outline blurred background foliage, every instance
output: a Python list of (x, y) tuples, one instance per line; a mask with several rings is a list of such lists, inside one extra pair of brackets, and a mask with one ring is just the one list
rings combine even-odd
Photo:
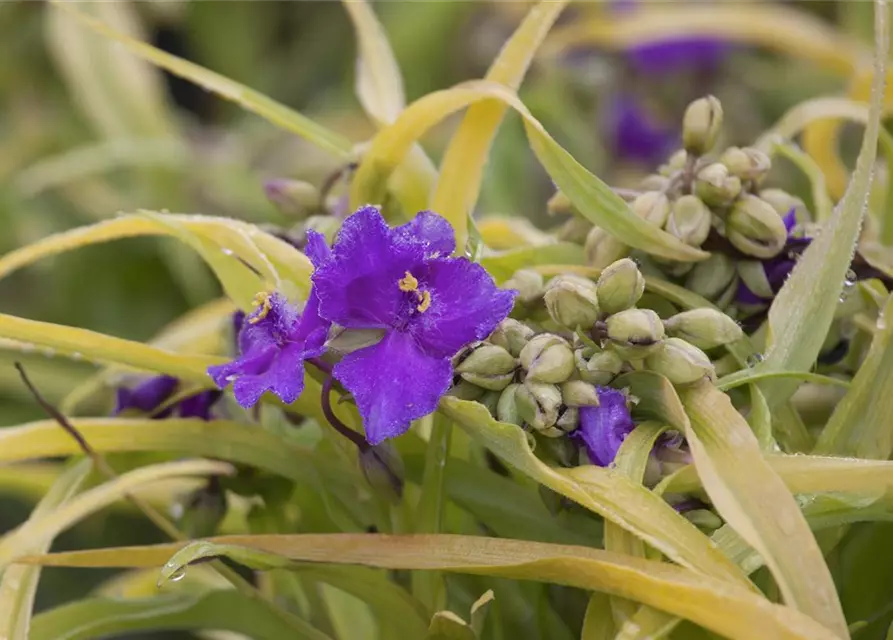
[[(290, 223), (264, 198), (263, 181), (281, 176), (319, 183), (339, 168), (338, 160), (197, 87), (142, 63), (41, 2), (0, 2), (0, 88), (3, 115), (0, 126), (0, 253), (56, 232), (142, 208), (232, 216), (260, 223)], [(617, 156), (605, 114), (613, 95), (631, 95), (663, 126), (673, 128), (690, 99), (711, 91), (723, 101), (730, 144), (748, 144), (793, 105), (809, 97), (843, 92), (847, 80), (807, 60), (736, 44), (712, 66), (656, 75), (639, 73), (621, 53), (584, 49), (538, 57), (519, 95), (563, 147), (608, 183), (623, 186), (654, 167)], [(358, 143), (370, 138), (375, 128), (362, 113), (354, 93), (355, 39), (349, 19), (340, 2), (178, 1), (86, 4), (82, 7), (115, 27), (262, 92)], [(0, 282), (0, 312), (85, 328), (144, 341), (185, 311), (220, 294), (217, 283), (198, 258), (172, 240), (138, 238), (90, 247), (43, 262)], [(527, 2), (375, 2), (403, 72), (408, 101), (467, 79), (480, 77), (529, 6)], [(511, 115), (500, 129), (487, 170), (479, 210), (547, 222), (545, 202), (555, 190), (529, 150), (519, 118)], [(0, 425), (15, 425), (43, 415), (20, 384), (10, 363), (23, 358), (40, 389), (56, 402), (93, 371), (89, 365), (0, 346)], [(57, 549), (155, 541), (140, 518), (120, 512), (92, 517), (57, 541)], [(847, 536), (867, 538), (856, 545), (841, 544), (835, 568), (839, 575), (874, 570), (890, 585), (888, 528), (855, 526)], [(843, 0), (791, 3), (798, 10), (870, 44), (871, 3)], [(84, 593), (85, 582), (103, 579), (102, 572), (47, 571), (40, 586), (39, 609)], [(24, 520), (34, 499), (33, 490), (6, 479), (0, 527), (6, 530)], [(872, 613), (888, 599), (890, 588), (868, 597), (849, 579), (841, 597), (853, 620)], [(458, 118), (453, 118), (426, 138), (426, 149), (436, 163)], [(575, 4), (561, 16), (559, 27), (612, 8), (596, 2)], [(856, 151), (858, 136), (844, 136), (844, 158)]]

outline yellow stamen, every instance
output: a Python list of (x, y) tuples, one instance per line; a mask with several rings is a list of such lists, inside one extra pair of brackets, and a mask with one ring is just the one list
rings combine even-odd
[(417, 307), (417, 310), (422, 313), (429, 309), (431, 305), (431, 296), (429, 291), (425, 290), (420, 294), (416, 293), (419, 297), (420, 303)]
[(399, 289), (404, 292), (418, 291), (418, 281), (410, 272), (406, 271), (404, 278), (400, 279), (398, 282)]
[(253, 304), (256, 307), (260, 307), (260, 310), (248, 320), (249, 324), (255, 324), (264, 319), (272, 309), (271, 299), (271, 295), (265, 292), (261, 292), (256, 295)]

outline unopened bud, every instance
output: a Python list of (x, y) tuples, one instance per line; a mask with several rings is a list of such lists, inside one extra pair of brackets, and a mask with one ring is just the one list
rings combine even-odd
[(782, 219), (771, 205), (757, 196), (747, 194), (741, 197), (734, 205), (727, 221), (726, 232), (728, 240), (739, 250), (747, 255), (765, 259), (773, 257), (782, 250), (787, 240), (787, 230)]
[(701, 199), (696, 196), (690, 194), (679, 197), (673, 204), (670, 215), (665, 226), (666, 231), (691, 246), (699, 246), (705, 241), (709, 234), (712, 220), (712, 215), (709, 209)]
[(633, 260), (626, 258), (611, 264), (603, 270), (597, 282), (597, 294), (600, 311), (606, 315), (613, 314), (634, 307), (644, 293), (645, 281), (636, 264)]
[(723, 152), (719, 161), (728, 168), (730, 173), (744, 181), (750, 181), (758, 183), (766, 176), (771, 168), (771, 160), (768, 155), (757, 149), (749, 147), (744, 148), (730, 147)]
[(507, 386), (501, 393), (498, 400), (496, 410), (496, 417), (500, 422), (518, 425), (521, 426), (524, 420), (519, 414), (516, 396), (516, 392), (522, 385), (515, 383)]
[(557, 240), (565, 242), (570, 242), (583, 245), (588, 234), (593, 227), (593, 224), (584, 218), (575, 215), (567, 220), (558, 230), (555, 236)]
[(725, 206), (732, 202), (740, 194), (742, 186), (740, 178), (729, 174), (728, 168), (720, 163), (712, 163), (699, 171), (694, 182), (694, 193), (709, 206)]
[(405, 469), (402, 459), (396, 447), (387, 442), (369, 447), (359, 453), (359, 460), (362, 473), (372, 487), (379, 493), (395, 503), (399, 503), (401, 499), (404, 485)]
[(574, 431), (579, 427), (579, 408), (567, 406), (560, 414), (555, 426), (562, 433), (559, 435), (565, 435)]
[(599, 402), (597, 391), (593, 385), (582, 380), (573, 380), (565, 382), (561, 385), (561, 392), (564, 404), (571, 407), (594, 406), (598, 406)]
[(665, 176), (658, 174), (650, 174), (640, 182), (640, 188), (644, 191), (664, 191), (670, 185), (670, 180)]
[(713, 252), (707, 260), (696, 263), (688, 275), (685, 282), (685, 288), (710, 300), (714, 300), (725, 290), (736, 275), (735, 263), (732, 258), (723, 253)]
[(684, 149), (680, 149), (672, 154), (665, 164), (661, 165), (659, 169), (660, 174), (665, 177), (670, 176), (684, 168), (688, 160), (688, 154)]
[(533, 337), (520, 353), (520, 363), (527, 372), (527, 379), (532, 381), (546, 383), (560, 383), (569, 379), (574, 370), (574, 359), (573, 352), (568, 342), (558, 336), (550, 334), (543, 334)]
[(313, 230), (323, 235), (329, 244), (333, 242), (335, 237), (341, 226), (342, 220), (336, 217), (329, 215), (315, 215), (307, 218), (304, 225), (305, 230)]
[(184, 534), (192, 538), (200, 538), (212, 536), (216, 533), (227, 512), (227, 501), (226, 494), (218, 479), (212, 478), (207, 485), (198, 489), (187, 495), (173, 507), (175, 513), (178, 526)]
[(686, 109), (683, 119), (682, 137), (685, 150), (690, 153), (699, 156), (710, 151), (717, 141), (723, 122), (723, 111), (720, 101), (711, 94), (692, 102)]
[(463, 379), (460, 379), (458, 383), (456, 384), (449, 390), (448, 395), (455, 397), (461, 400), (470, 401), (476, 401), (482, 396), (485, 390), (482, 388)]
[(557, 324), (574, 329), (579, 326), (585, 328), (591, 327), (598, 318), (599, 309), (595, 283), (587, 278), (570, 274), (556, 276), (550, 281), (543, 297), (550, 316)]
[(798, 212), (805, 212), (806, 208), (804, 203), (801, 199), (796, 197), (781, 189), (774, 188), (770, 189), (760, 189), (760, 198), (770, 204), (779, 216), (783, 217), (789, 213), (792, 208)]
[(264, 191), (266, 196), (275, 207), (282, 213), (291, 218), (303, 220), (321, 210), (321, 194), (314, 186), (307, 182), (287, 179), (273, 179), (264, 183)]
[(645, 359), (645, 366), (650, 370), (663, 375), (674, 384), (684, 385), (695, 382), (706, 376), (711, 376), (715, 373), (711, 362), (701, 349), (679, 338), (668, 338), (661, 343), (659, 347)]
[(664, 226), (670, 214), (670, 204), (666, 195), (658, 191), (647, 191), (636, 198), (630, 205), (631, 210), (638, 216), (659, 227)]
[(508, 351), (499, 346), (485, 342), (481, 343), (468, 354), (455, 368), (456, 373), (462, 374), (469, 373), (487, 375), (499, 375), (512, 372), (515, 367), (515, 359)]
[(573, 205), (569, 198), (561, 191), (557, 191), (547, 202), (547, 213), (550, 215), (568, 214), (573, 212)]
[(555, 426), (558, 416), (562, 401), (559, 388), (553, 384), (549, 384), (527, 381), (516, 390), (515, 397), (519, 414), (524, 421), (533, 429), (540, 432), (545, 431)]
[(500, 323), (488, 338), (488, 342), (506, 349), (512, 356), (518, 357), (523, 348), (535, 334), (534, 330), (525, 324), (511, 318), (507, 318)]
[(629, 254), (629, 247), (600, 227), (595, 226), (589, 231), (584, 244), (584, 253), (587, 264), (597, 268), (602, 268)]
[(579, 368), (580, 377), (588, 383), (600, 385), (607, 385), (621, 372), (624, 364), (623, 358), (612, 349), (608, 349), (596, 353), (590, 357), (583, 367)]
[(501, 396), (502, 391), (486, 391), (478, 401), (482, 405), (487, 408), (488, 412), (495, 417), (497, 414), (498, 403)]
[(665, 335), (663, 324), (658, 315), (650, 309), (629, 309), (608, 317), (606, 321), (607, 335), (620, 356), (629, 359), (640, 359), (645, 357), (656, 349)]
[(708, 531), (713, 531), (723, 526), (723, 522), (721, 518), (712, 512), (706, 509), (696, 509), (687, 511), (681, 515), (698, 527)]
[(505, 282), (503, 286), (507, 289), (514, 289), (518, 291), (518, 299), (523, 302), (527, 303), (532, 302), (538, 299), (542, 296), (544, 287), (544, 277), (539, 273), (530, 269), (522, 269), (515, 272), (510, 279)]
[(670, 336), (680, 338), (702, 349), (709, 349), (736, 341), (742, 338), (744, 334), (740, 326), (730, 317), (718, 310), (709, 308), (698, 308), (676, 314), (664, 322), (665, 329)]

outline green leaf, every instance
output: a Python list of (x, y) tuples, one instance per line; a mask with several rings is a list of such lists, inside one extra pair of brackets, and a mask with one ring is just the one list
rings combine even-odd
[(501, 283), (510, 278), (517, 270), (542, 264), (555, 265), (581, 265), (584, 261), (584, 255), (582, 247), (578, 244), (561, 242), (553, 244), (531, 247), (522, 247), (501, 252), (491, 253), (482, 257), (480, 262), (497, 283)]
[(802, 371), (777, 371), (773, 372), (745, 370), (739, 373), (731, 374), (720, 379), (716, 386), (721, 390), (726, 391), (747, 384), (752, 384), (761, 380), (784, 379), (794, 379), (809, 383), (850, 388), (851, 382), (846, 380), (829, 376)]

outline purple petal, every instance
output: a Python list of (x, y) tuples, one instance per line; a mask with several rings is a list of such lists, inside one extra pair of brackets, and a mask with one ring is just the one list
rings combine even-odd
[(236, 310), (232, 315), (232, 325), (235, 336), (237, 339), (243, 327), (245, 322), (246, 316), (245, 312), (241, 310)]
[(675, 128), (661, 124), (631, 96), (620, 94), (612, 98), (608, 106), (605, 118), (604, 129), (607, 133), (614, 153), (618, 157), (651, 165), (656, 164), (669, 155), (676, 145), (678, 137)]
[(391, 330), (380, 343), (349, 354), (334, 367), (334, 375), (353, 396), (364, 422), (367, 442), (376, 445), (388, 438), (399, 436), (409, 428), (411, 422), (434, 411), (440, 398), (447, 392), (451, 383), (452, 368), (448, 359), (431, 357), (420, 348), (409, 334)]
[(739, 303), (747, 305), (760, 305), (766, 303), (769, 299), (761, 297), (749, 289), (742, 279), (740, 280), (735, 295), (735, 300)]
[(796, 265), (796, 261), (788, 258), (781, 258), (765, 262), (763, 266), (765, 272), (772, 291), (776, 293), (781, 289), (790, 273)]
[(598, 395), (600, 403), (598, 407), (585, 407), (580, 409), (580, 426), (572, 435), (583, 440), (588, 452), (590, 460), (593, 464), (605, 467), (612, 463), (624, 439), (635, 427), (626, 403), (626, 396), (619, 390), (603, 387), (597, 387)]
[(729, 44), (716, 38), (689, 36), (679, 38), (657, 41), (635, 45), (626, 51), (627, 58), (636, 70), (643, 74), (658, 75), (675, 71), (696, 70), (711, 71), (718, 65), (729, 50)]
[[(303, 350), (301, 344), (292, 344), (281, 350), (272, 349), (264, 353), (264, 358), (250, 362), (244, 362), (245, 366), (233, 384), (234, 395), (239, 404), (246, 408), (254, 406), (265, 392), (270, 391), (280, 398), (284, 403), (289, 404), (296, 400), (303, 389)], [(263, 362), (267, 366), (256, 366)]]
[(214, 403), (218, 400), (221, 395), (221, 391), (217, 390), (208, 390), (185, 398), (177, 404), (177, 412), (181, 418), (199, 418), (206, 421), (210, 421), (211, 417), (210, 410)]
[(419, 243), (423, 247), (426, 257), (433, 257), (437, 255), (448, 256), (455, 250), (455, 238), (453, 228), (445, 218), (431, 211), (426, 210), (420, 212), (408, 223), (394, 229), (395, 236), (404, 242)]
[(793, 230), (797, 222), (796, 217), (796, 208), (792, 207), (783, 217), (783, 221), (789, 236)]
[(468, 343), (485, 338), (512, 310), (515, 292), (498, 288), (492, 278), (484, 268), (463, 258), (442, 258), (431, 260), (417, 273), (421, 287), (428, 290), (431, 296), (431, 305), (425, 312), (414, 315), (409, 326), (410, 331), (421, 346), (428, 354), (440, 358), (450, 357)]
[(179, 382), (176, 378), (169, 376), (156, 376), (142, 382), (132, 389), (121, 388), (117, 390), (116, 406), (112, 415), (117, 415), (126, 410), (131, 409), (146, 413), (151, 413), (166, 401), (175, 391)]
[(313, 275), (313, 282), (319, 298), (320, 314), (327, 319), (346, 328), (386, 328), (395, 325), (406, 298), (397, 283), (415, 266), (422, 262), (424, 254), (421, 244), (400, 238), (388, 227), (377, 208), (365, 206), (345, 220), (332, 249), (332, 257), (319, 267)]
[(330, 259), (332, 254), (324, 236), (316, 231), (309, 229), (306, 232), (306, 245), (304, 249), (305, 254), (311, 261), (315, 268), (318, 268)]

